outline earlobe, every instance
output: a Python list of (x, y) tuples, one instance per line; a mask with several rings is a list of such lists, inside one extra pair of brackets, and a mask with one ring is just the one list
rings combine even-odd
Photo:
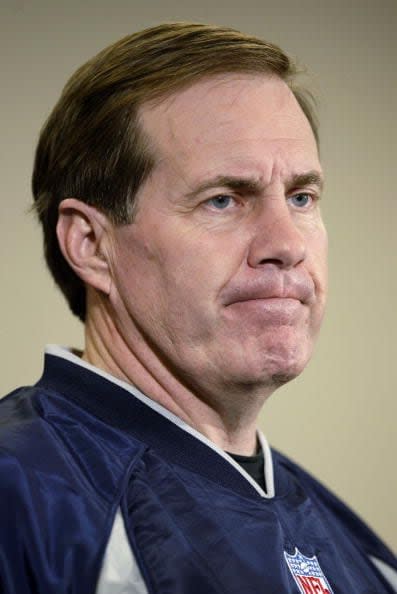
[(63, 255), (71, 267), (84, 283), (104, 293), (109, 295), (111, 284), (111, 278), (107, 255), (109, 222), (106, 216), (95, 208), (73, 198), (67, 198), (60, 203), (57, 227), (57, 234), (59, 245)]

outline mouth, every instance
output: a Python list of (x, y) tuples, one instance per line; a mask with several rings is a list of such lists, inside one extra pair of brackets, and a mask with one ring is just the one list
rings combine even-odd
[(268, 297), (264, 298), (249, 298), (232, 302), (226, 306), (226, 311), (247, 315), (252, 314), (269, 317), (283, 317), (289, 319), (296, 316), (304, 309), (306, 309), (305, 305), (300, 299), (289, 297)]
[(233, 310), (237, 312), (244, 313), (254, 312), (271, 315), (276, 314), (280, 314), (291, 315), (295, 314), (303, 308), (306, 304), (306, 302), (296, 296), (289, 296), (275, 295), (263, 297), (264, 296), (250, 296), (249, 295), (233, 300), (232, 302), (225, 304), (226, 310)]
[(236, 300), (230, 303), (226, 304), (226, 307), (229, 307), (233, 305), (240, 304), (258, 303), (259, 304), (264, 303), (268, 305), (281, 305), (284, 303), (286, 304), (290, 302), (293, 303), (299, 303), (304, 305), (304, 301), (296, 297), (286, 296), (270, 296), (268, 297), (248, 297)]
[(302, 305), (312, 305), (315, 294), (313, 283), (304, 277), (294, 281), (292, 280), (274, 279), (270, 279), (265, 283), (263, 279), (256, 284), (251, 283), (247, 284), (242, 284), (229, 288), (224, 295), (223, 305), (227, 307), (241, 303), (265, 303), (269, 305), (274, 304), (287, 304), (291, 302)]

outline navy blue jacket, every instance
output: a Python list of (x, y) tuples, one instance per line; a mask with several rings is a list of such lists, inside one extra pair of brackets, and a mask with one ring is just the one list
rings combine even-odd
[(44, 375), (34, 387), (19, 388), (0, 402), (0, 592), (4, 594), (311, 594), (385, 594), (397, 591), (397, 560), (364, 523), (315, 479), (281, 454), (271, 451), (262, 437), (265, 454), (266, 493), (231, 458), (190, 427), (132, 387), (56, 349), (46, 355)]

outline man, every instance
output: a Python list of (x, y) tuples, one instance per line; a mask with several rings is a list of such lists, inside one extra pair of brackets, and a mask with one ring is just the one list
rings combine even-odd
[(42, 131), (36, 155), (33, 188), (37, 211), (43, 226), (47, 264), (74, 313), (85, 322), (85, 350), (80, 355), (53, 346), (47, 351), (44, 375), (34, 387), (19, 389), (2, 401), (1, 464), (3, 497), (1, 575), (2, 592), (175, 594), (248, 593), (384, 593), (397, 591), (397, 562), (390, 551), (351, 511), (304, 471), (271, 448), (256, 427), (257, 414), (271, 393), (305, 369), (323, 316), (326, 292), (326, 234), (318, 206), (324, 179), (319, 161), (317, 127), (308, 95), (297, 86), (294, 66), (278, 47), (229, 29), (195, 24), (167, 24), (129, 36), (100, 53), (74, 74)]

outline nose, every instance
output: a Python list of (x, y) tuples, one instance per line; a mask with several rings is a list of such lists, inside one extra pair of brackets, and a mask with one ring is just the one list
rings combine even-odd
[(261, 212), (257, 217), (255, 221), (254, 230), (248, 256), (248, 264), (254, 268), (260, 267), (270, 263), (284, 269), (291, 269), (306, 259), (306, 244), (304, 236), (297, 225), (296, 215), (292, 214), (283, 196), (283, 199), (269, 200), (268, 204), (264, 205)]

